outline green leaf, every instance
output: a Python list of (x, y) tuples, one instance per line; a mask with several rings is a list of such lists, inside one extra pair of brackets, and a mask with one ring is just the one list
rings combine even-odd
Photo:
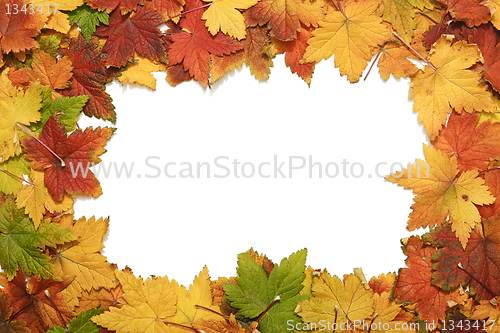
[(61, 40), (60, 38), (55, 35), (49, 35), (51, 36), (46, 36), (41, 38), (38, 42), (40, 47), (40, 50), (44, 51), (54, 57), (58, 57), (58, 51)]
[(77, 235), (76, 235), (71, 231), (58, 224), (54, 223), (47, 222), (43, 222), (37, 229), (38, 247), (44, 247), (46, 246), (55, 248), (59, 244), (63, 244), (77, 239)]
[(243, 253), (238, 256), (237, 281), (238, 285), (228, 283), (223, 285), (225, 292), (233, 307), (240, 309), (239, 314), (249, 318), (255, 318), (262, 314), (271, 303), (279, 296), (279, 300), (272, 305), (259, 321), (259, 328), (262, 333), (285, 332), (287, 327), (286, 321), (292, 320), (296, 323), (302, 321), (294, 312), (298, 302), (308, 298), (308, 295), (298, 295), (303, 287), (301, 283), (305, 277), (305, 266), (307, 250), (303, 249), (283, 259), (279, 265), (275, 265), (268, 278), (265, 271), (250, 255)]
[(58, 326), (54, 326), (53, 329), (46, 331), (46, 333), (67, 333), (62, 327)]
[(75, 125), (89, 97), (88, 95), (84, 95), (72, 97), (59, 97), (52, 101), (50, 87), (42, 87), (42, 97), (41, 120), (30, 128), (38, 134), (39, 134), (51, 115), (57, 112), (61, 112), (59, 119), (64, 126), (67, 132), (73, 131), (75, 129)]
[(0, 210), (0, 265), (5, 272), (9, 281), (13, 278), (20, 266), (27, 274), (39, 274), (44, 278), (50, 276), (52, 266), (49, 261), (50, 257), (40, 252), (37, 248), (42, 237), (38, 235), (33, 223), (24, 212), (24, 209), (18, 210), (15, 206), (13, 198), (5, 202)]
[[(19, 156), (13, 157), (4, 162), (0, 164), (0, 168), (5, 170), (23, 179), (23, 174), (29, 174), (30, 170), (28, 161), (24, 158), (24, 154)], [(16, 193), (20, 191), (22, 186), (22, 182), (18, 179), (6, 173), (7, 172), (0, 171), (0, 191), (6, 194), (11, 194)]]
[(87, 42), (89, 42), (97, 27), (102, 23), (109, 26), (109, 15), (106, 11), (102, 11), (102, 12), (92, 8), (85, 4), (70, 12), (65, 12), (68, 14), (70, 23), (72, 25), (78, 22), (78, 25), (81, 29), (81, 31)]
[[(69, 333), (98, 333), (100, 329), (99, 325), (98, 325), (91, 321), (91, 318), (102, 313), (105, 310), (102, 308), (94, 308), (80, 313), (76, 318), (72, 319), (69, 325)], [(68, 332), (59, 326), (55, 326), (52, 331), (51, 329), (45, 333), (66, 333)]]

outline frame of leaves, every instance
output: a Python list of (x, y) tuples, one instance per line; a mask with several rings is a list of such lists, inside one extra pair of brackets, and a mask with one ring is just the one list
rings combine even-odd
[[(498, 90), (500, 86), (500, 3), (496, 0), (343, 0), (217, 0), (204, 3), (199, 0), (72, 0), (50, 1), (0, 0), (0, 160), (0, 264), (4, 272), (0, 276), (0, 332), (235, 332), (257, 333), (317, 330), (336, 332), (373, 331), (499, 331), (500, 309), (496, 298), (500, 293), (500, 229), (498, 197), (500, 193), (500, 135)], [(98, 196), (103, 193), (93, 173), (71, 172), (72, 163), (98, 163), (114, 128), (79, 129), (77, 121), (81, 113), (115, 122), (115, 111), (104, 84), (114, 79), (155, 88), (154, 71), (165, 71), (167, 81), (173, 85), (194, 79), (207, 88), (226, 73), (245, 64), (258, 80), (267, 79), (274, 55), (284, 53), (287, 67), (310, 84), (315, 62), (334, 56), (335, 64), (351, 83), (357, 82), (372, 56), (378, 58), (379, 73), (385, 80), (391, 75), (411, 78), (410, 99), (433, 144), (423, 148), (428, 168), (419, 159), (411, 169), (385, 178), (416, 193), (407, 228), (431, 227), (427, 234), (402, 240), (407, 266), (396, 273), (383, 274), (368, 281), (360, 270), (341, 278), (306, 266), (306, 249), (295, 252), (277, 264), (252, 250), (238, 256), (237, 277), (210, 279), (206, 266), (188, 289), (165, 277), (137, 278), (130, 269), (119, 270), (100, 253), (108, 219), (73, 219), (72, 208), (76, 195)], [(408, 59), (421, 59), (426, 65), (420, 70)], [(169, 30), (162, 32), (157, 27), (166, 22)]]

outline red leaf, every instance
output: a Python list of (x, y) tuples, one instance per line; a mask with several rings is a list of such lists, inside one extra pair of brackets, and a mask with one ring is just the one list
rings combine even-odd
[(115, 122), (116, 116), (111, 98), (105, 91), (104, 83), (108, 82), (111, 76), (111, 72), (106, 69), (105, 64), (106, 55), (101, 52), (98, 41), (94, 37), (88, 44), (81, 33), (77, 40), (71, 42), (68, 49), (61, 49), (61, 54), (68, 57), (71, 61), (73, 65), (73, 76), (70, 82), (71, 85), (69, 89), (58, 90), (63, 96), (70, 96), (89, 95), (89, 99), (83, 110), (86, 115), (101, 118)]
[(490, 169), (495, 169), (484, 173), (485, 185), (488, 186), (491, 193), (495, 198), (495, 202), (489, 205), (477, 206), (481, 216), (486, 219), (487, 219), (497, 214), (500, 214), (500, 162), (494, 160), (489, 166)]
[(469, 43), (477, 44), (481, 52), (484, 59), (484, 64), (477, 65), (486, 80), (488, 80), (497, 91), (500, 91), (500, 32), (494, 28), (491, 24), (486, 25), (473, 29), (469, 29), (472, 33), (469, 34)]
[(182, 8), (185, 4), (185, 0), (154, 0), (146, 2), (146, 8), (151, 8), (156, 11), (166, 16), (171, 17), (178, 15), (182, 12)]
[(110, 12), (117, 7), (120, 9), (122, 13), (126, 13), (133, 10), (136, 10), (138, 5), (143, 5), (145, 0), (87, 0), (86, 2), (92, 7), (101, 11), (106, 10)]
[(73, 317), (71, 310), (68, 308), (65, 296), (59, 294), (72, 282), (66, 278), (61, 282), (33, 277), (27, 278), (22, 271), (18, 271), (17, 275), (9, 282), (4, 275), (0, 275), (0, 284), (12, 302), (13, 314), (11, 318), (20, 321), (25, 321), (30, 329), (36, 333), (43, 333), (48, 329), (56, 325), (64, 327)]
[(450, 156), (457, 156), (458, 168), (463, 171), (473, 169), (486, 170), (491, 159), (500, 158), (500, 123), (493, 123), (490, 121), (485, 121), (476, 128), (480, 115), (475, 112), (471, 114), (464, 112), (460, 115), (454, 111), (450, 116), (446, 128), (444, 128), (434, 142), (434, 148), (445, 152)]
[(453, 19), (459, 21), (463, 21), (468, 26), (477, 26), (484, 23), (488, 22), (491, 16), (491, 13), (489, 9), (485, 4), (483, 0), (437, 0), (442, 4), (447, 7)]
[(137, 12), (123, 15), (117, 10), (113, 11), (110, 16), (109, 26), (101, 25), (96, 31), (96, 36), (109, 37), (102, 51), (110, 56), (106, 60), (106, 65), (120, 67), (133, 59), (134, 53), (135, 52), (142, 56), (147, 57), (151, 60), (158, 60), (166, 56), (165, 48), (160, 37), (161, 31), (156, 27), (165, 21), (163, 16), (153, 10), (142, 7), (139, 7)]
[(39, 140), (55, 152), (66, 163), (63, 167), (59, 160), (36, 140), (32, 138), (23, 138), (24, 150), (31, 161), (30, 166), (35, 169), (45, 170), (45, 176), (44, 183), (50, 193), (57, 201), (61, 200), (65, 192), (72, 194), (80, 194), (98, 197), (102, 192), (99, 182), (89, 168), (92, 163), (100, 163), (99, 155), (105, 152), (104, 147), (114, 131), (110, 128), (98, 128), (94, 130), (90, 127), (83, 132), (79, 130), (74, 131), (67, 137), (64, 127), (55, 117), (51, 116), (40, 133)]
[(27, 4), (22, 0), (4, 0), (0, 2), (0, 47), (3, 53), (16, 52), (27, 50), (34, 47), (38, 47), (38, 43), (32, 38), (37, 36), (43, 26), (44, 26), (46, 19), (45, 17), (37, 13), (30, 14), (19, 10)]
[[(476, 298), (480, 300), (489, 299), (500, 294), (500, 222), (498, 216), (494, 216), (488, 219), (483, 219), (482, 224), (484, 231), (484, 236), (479, 227), (472, 230), (467, 246), (464, 251), (461, 245), (450, 225), (446, 224), (435, 229), (423, 237), (440, 248), (433, 256), (432, 259), (438, 262), (433, 265), (434, 272), (432, 282), (446, 291), (452, 290), (456, 288), (461, 284), (463, 286), (470, 283), (470, 295), (476, 294)], [(462, 269), (457, 266), (460, 262)]]
[(417, 308), (420, 315), (420, 319), (424, 320), (437, 322), (438, 319), (444, 319), (446, 310), (448, 306), (447, 302), (450, 298), (437, 287), (431, 284), (431, 276), (433, 272), (431, 257), (436, 249), (432, 247), (424, 247), (421, 239), (417, 236), (412, 236), (402, 251), (409, 257), (405, 260), (408, 268), (401, 268), (394, 288), (394, 296), (401, 301), (417, 303)]
[[(171, 38), (173, 42), (169, 49), (168, 57), (169, 65), (173, 65), (182, 63), (185, 69), (198, 81), (205, 87), (207, 86), (209, 77), (210, 54), (220, 55), (227, 55), (243, 48), (242, 44), (234, 39), (219, 32), (216, 36), (211, 35), (205, 25), (205, 21), (201, 19), (205, 9), (197, 9), (186, 14), (185, 18), (181, 19), (180, 24), (182, 31), (173, 34)], [(200, 1), (190, 1), (186, 6), (186, 11), (192, 9), (203, 6)]]

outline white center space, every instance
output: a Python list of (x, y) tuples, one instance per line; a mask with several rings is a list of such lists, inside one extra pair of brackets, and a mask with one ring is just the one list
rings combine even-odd
[[(362, 267), (368, 278), (383, 273), (394, 272), (405, 265), (400, 239), (409, 236), (406, 225), (413, 201), (413, 193), (376, 176), (375, 167), (380, 162), (378, 173), (387, 176), (393, 163), (406, 164), (424, 156), (422, 147), (428, 140), (408, 98), (409, 81), (391, 79), (384, 83), (375, 68), (366, 81), (351, 85), (334, 67), (332, 58), (317, 65), (310, 87), (285, 67), (283, 57), (278, 57), (268, 82), (257, 82), (246, 67), (227, 76), (207, 91), (195, 82), (182, 83), (173, 89), (164, 79), (164, 73), (154, 75), (158, 81), (156, 92), (137, 86), (107, 85), (117, 112), (117, 130), (109, 142), (101, 163), (111, 171), (107, 177), (101, 172), (99, 178), (104, 194), (97, 199), (79, 198), (75, 206), (75, 217), (111, 217), (104, 254), (121, 268), (128, 264), (138, 276), (167, 276), (187, 286), (206, 264), (213, 278), (236, 275), (237, 254), (253, 248), (276, 262), (305, 246), (308, 250), (307, 264), (316, 269), (325, 267), (333, 274), (351, 273), (354, 267)], [(97, 119), (81, 116), (80, 127), (110, 125)], [(211, 178), (206, 178), (206, 167), (197, 179), (196, 162), (211, 164)], [(191, 163), (194, 178), (182, 178), (180, 172)], [(127, 166), (130, 177), (117, 175), (114, 166)], [(241, 165), (247, 162), (244, 171), (249, 176), (252, 166), (256, 168), (254, 177), (246, 178), (241, 175)], [(309, 159), (322, 165), (322, 179), (317, 164), (312, 167), (312, 178), (309, 177)], [(335, 175), (334, 163), (339, 166), (339, 174), (329, 179), (324, 170), (329, 162), (329, 176)], [(307, 161), (304, 167), (289, 174), (290, 157), (295, 168)], [(215, 164), (217, 156), (219, 163), (230, 169), (229, 177), (215, 178), (229, 173)], [(283, 166), (275, 177), (274, 159)], [(169, 178), (163, 172), (168, 162), (167, 172), (177, 178)], [(234, 159), (240, 163), (234, 173)], [(257, 173), (260, 164), (264, 177)]]

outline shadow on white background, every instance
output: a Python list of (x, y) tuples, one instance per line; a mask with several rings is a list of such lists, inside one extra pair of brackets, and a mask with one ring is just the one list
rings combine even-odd
[[(123, 172), (120, 178), (113, 168), (108, 176), (99, 175), (104, 194), (97, 199), (77, 200), (74, 217), (111, 217), (104, 254), (121, 268), (128, 264), (138, 276), (165, 275), (187, 286), (206, 264), (213, 278), (235, 276), (237, 254), (253, 248), (276, 262), (305, 246), (308, 250), (307, 264), (341, 276), (361, 266), (367, 277), (396, 271), (405, 265), (399, 239), (409, 236), (406, 225), (414, 194), (375, 175), (375, 164), (382, 163), (377, 171), (383, 176), (389, 174), (392, 163), (406, 164), (423, 157), (422, 144), (428, 140), (408, 98), (409, 81), (390, 79), (387, 83), (381, 80), (375, 68), (366, 81), (351, 85), (334, 67), (332, 58), (317, 65), (310, 87), (286, 68), (282, 56), (275, 59), (269, 82), (257, 82), (246, 67), (205, 91), (197, 82), (184, 83), (172, 89), (164, 79), (164, 73), (154, 75), (158, 79), (157, 92), (140, 87), (122, 87), (117, 81), (107, 87), (117, 111), (117, 131), (107, 145), (102, 164), (107, 168), (124, 165), (129, 168), (130, 178)], [(264, 162), (263, 173), (271, 178), (254, 177), (243, 178), (240, 165), (246, 162), (246, 174)], [(112, 125), (84, 115), (79, 123), (80, 127)], [(195, 178), (180, 178), (181, 162), (192, 163)], [(196, 162), (206, 162), (211, 165), (211, 177), (207, 179), (205, 167), (200, 178), (196, 178)], [(334, 162), (340, 169), (336, 178), (325, 177), (325, 165)], [(213, 160), (220, 156), (219, 162), (230, 168), (231, 176), (217, 179), (214, 174), (223, 175), (228, 172), (216, 166)], [(274, 177), (274, 158), (285, 163), (281, 170), (286, 177)], [(295, 167), (306, 161), (304, 169), (288, 173), (289, 159), (292, 155)], [(309, 158), (322, 164), (322, 179), (316, 163), (309, 178)], [(236, 158), (240, 162), (237, 179), (232, 163)], [(167, 171), (178, 178), (167, 178), (163, 169), (168, 162)], [(329, 175), (335, 174), (334, 164), (330, 164)]]

